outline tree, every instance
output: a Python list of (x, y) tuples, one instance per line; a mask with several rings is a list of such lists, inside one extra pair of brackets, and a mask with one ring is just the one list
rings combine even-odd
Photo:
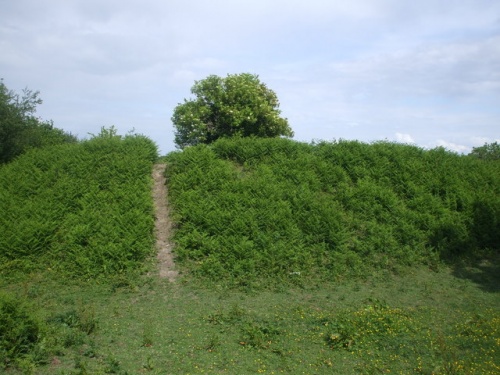
[(496, 142), (494, 142), (490, 144), (486, 143), (482, 146), (478, 147), (474, 147), (469, 155), (472, 156), (476, 157), (480, 159), (491, 160), (500, 160), (500, 145)]
[(43, 102), (39, 97), (39, 92), (34, 92), (28, 89), (24, 89), (22, 95), (17, 94), (6, 87), (2, 80), (0, 80), (0, 163), (4, 163), (8, 162), (29, 149), (67, 142), (77, 142), (76, 137), (60, 129), (54, 128), (51, 121), (43, 121), (35, 117), (36, 107)]
[(225, 78), (212, 75), (201, 81), (196, 81), (190, 92), (196, 96), (196, 99), (185, 100), (175, 108), (172, 119), (175, 129), (175, 143), (180, 148), (201, 143), (210, 143), (222, 137), (240, 136), (275, 137), (283, 136), (292, 137), (293, 133), (286, 118), (280, 117), (279, 102), (275, 93), (259, 80), (257, 75), (244, 73), (242, 74), (229, 75)]

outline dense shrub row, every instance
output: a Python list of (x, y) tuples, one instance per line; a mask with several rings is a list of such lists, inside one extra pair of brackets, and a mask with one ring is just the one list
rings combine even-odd
[(91, 278), (137, 269), (153, 247), (153, 210), (150, 193), (151, 181), (151, 166), (157, 155), (156, 145), (149, 139), (140, 135), (118, 136), (104, 132), (92, 139), (75, 144), (68, 144), (33, 150), (21, 156), (16, 161), (0, 167), (0, 274), (11, 273), (16, 270), (25, 273), (42, 269), (55, 271), (69, 276)]
[(286, 278), (314, 274), (328, 279), (362, 273), (375, 266), (387, 268), (433, 262), (464, 254), (474, 254), (484, 249), (497, 250), (500, 242), (500, 163), (455, 154), (442, 149), (425, 150), (414, 146), (384, 142), (369, 144), (353, 141), (323, 142), (316, 144), (306, 144), (284, 139), (244, 139), (222, 139), (209, 146), (202, 145), (169, 154), (167, 172), (170, 200), (175, 209), (177, 260), (201, 276), (214, 280), (225, 279), (244, 284), (263, 277)]

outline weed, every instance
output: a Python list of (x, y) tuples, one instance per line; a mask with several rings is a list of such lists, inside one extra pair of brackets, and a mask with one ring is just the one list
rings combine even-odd
[(219, 336), (220, 335), (215, 334), (210, 336), (207, 343), (204, 347), (204, 349), (210, 352), (215, 351), (221, 344), (221, 340)]
[[(109, 293), (109, 285), (58, 288), (59, 294), (53, 294), (54, 285), (40, 280), (40, 293), (33, 303), (47, 305), (47, 332), (29, 355), (21, 357), (26, 368), (35, 366), (35, 374), (55, 373), (72, 375), (109, 373), (120, 374), (142, 372), (161, 373), (167, 370), (172, 373), (254, 373), (259, 370), (269, 373), (329, 373), (358, 374), (399, 373), (404, 374), (459, 373), (480, 375), (497, 373), (499, 362), (497, 357), (500, 322), (496, 295), (471, 286), (463, 289), (454, 276), (445, 271), (435, 272), (423, 268), (404, 278), (405, 292), (399, 293), (403, 278), (394, 276), (341, 283), (327, 283), (309, 288), (254, 293), (217, 291), (196, 287), (191, 283), (174, 287), (158, 282), (133, 293), (124, 289)], [(75, 301), (74, 291), (78, 291), (78, 298), (87, 301), (99, 318), (98, 329), (88, 335), (79, 328), (81, 304)], [(21, 362), (11, 364), (9, 371), (14, 375), (21, 374)], [(60, 360), (55, 366), (47, 359), (57, 355)], [(143, 347), (143, 343), (152, 343), (153, 347)]]
[[(310, 145), (287, 140), (223, 139), (210, 146), (193, 147), (166, 157), (178, 265), (186, 272), (181, 284), (173, 285), (139, 277), (153, 248), (150, 176), (154, 148), (149, 140), (135, 137), (124, 138), (105, 132), (91, 141), (30, 152), (0, 169), (0, 250), (0, 287), (9, 293), (0, 293), (0, 368), (10, 373), (61, 374), (192, 373), (304, 373), (497, 374), (499, 370), (498, 258), (494, 256), (498, 236), (499, 163), (483, 162), (438, 150), (427, 150), (384, 142), (370, 145), (344, 141)], [(449, 267), (441, 261), (460, 257), (464, 260)], [(487, 255), (488, 262), (471, 267), (473, 261)]]
[(104, 372), (107, 374), (118, 374), (122, 373), (121, 367), (120, 366), (120, 362), (114, 357), (110, 356), (105, 359), (105, 365)]
[(76, 370), (76, 375), (87, 375), (91, 374), (89, 372), (86, 363), (79, 357), (77, 355), (74, 359), (74, 367), (77, 371)]
[(78, 330), (72, 329), (65, 329), (63, 330), (62, 331), (62, 344), (65, 348), (76, 347), (81, 345), (85, 343), (86, 335), (82, 332)]
[(46, 333), (46, 329), (43, 323), (37, 315), (37, 309), (27, 302), (22, 299), (17, 298), (10, 294), (0, 293), (0, 366), (7, 367), (14, 363), (22, 367), (31, 366), (31, 361), (27, 356), (33, 354), (38, 346), (43, 342), (43, 338)]
[(35, 371), (37, 366), (36, 365), (30, 357), (21, 357), (23, 358), (18, 358), (15, 362), (16, 367), (21, 371), (23, 375), (30, 375), (35, 374)]
[(151, 371), (155, 368), (153, 363), (152, 356), (150, 355), (148, 355), (146, 359), (146, 361), (143, 365), (143, 368), (147, 371)]
[(263, 349), (269, 348), (275, 339), (276, 336), (280, 334), (280, 330), (271, 324), (264, 322), (260, 323), (254, 322), (247, 322), (241, 329), (241, 337), (240, 344), (244, 346)]
[(152, 346), (154, 341), (153, 339), (154, 331), (152, 325), (149, 323), (144, 323), (143, 330), (142, 342), (142, 346), (146, 347), (150, 347)]
[(84, 346), (83, 350), (82, 351), (82, 355), (89, 358), (96, 358), (97, 356), (97, 349), (96, 345), (94, 341), (91, 341), (87, 344), (89, 345)]
[(63, 313), (56, 314), (48, 319), (48, 323), (59, 324), (65, 327), (72, 328), (76, 328), (84, 334), (89, 335), (96, 331), (98, 326), (98, 322), (95, 313), (95, 308), (91, 305), (86, 305), (81, 302), (78, 308), (69, 310)]

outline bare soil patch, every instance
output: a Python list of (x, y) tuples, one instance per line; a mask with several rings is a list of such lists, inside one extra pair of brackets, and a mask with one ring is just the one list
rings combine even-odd
[(171, 227), (171, 222), (169, 218), (169, 212), (167, 198), (167, 189), (164, 174), (166, 164), (154, 164), (152, 174), (154, 182), (152, 192), (155, 208), (155, 227), (156, 241), (157, 257), (159, 265), (159, 274), (160, 278), (168, 278), (169, 281), (174, 282), (179, 273), (175, 269), (174, 257), (172, 251), (172, 245), (170, 241)]

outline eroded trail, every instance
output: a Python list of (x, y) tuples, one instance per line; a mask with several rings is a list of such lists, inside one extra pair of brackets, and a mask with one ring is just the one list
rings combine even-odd
[(178, 273), (175, 269), (175, 265), (172, 250), (172, 245), (169, 240), (171, 229), (171, 223), (169, 217), (169, 213), (167, 201), (167, 189), (166, 187), (164, 173), (166, 166), (165, 164), (155, 164), (153, 167), (153, 178), (154, 182), (152, 191), (155, 207), (155, 227), (156, 241), (157, 257), (159, 265), (159, 276), (162, 278), (168, 278), (171, 282), (175, 281)]

